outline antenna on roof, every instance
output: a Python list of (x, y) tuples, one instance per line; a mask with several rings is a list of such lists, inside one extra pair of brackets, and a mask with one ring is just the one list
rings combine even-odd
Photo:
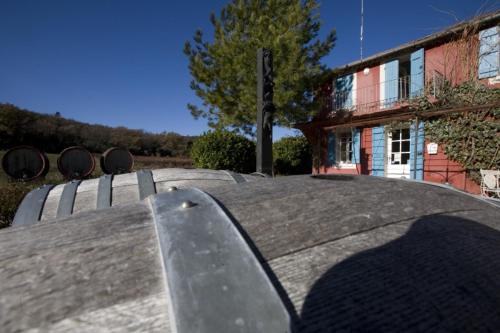
[(365, 1), (361, 0), (361, 20), (360, 37), (360, 58), (362, 61), (363, 57), (363, 35), (364, 13), (364, 2)]

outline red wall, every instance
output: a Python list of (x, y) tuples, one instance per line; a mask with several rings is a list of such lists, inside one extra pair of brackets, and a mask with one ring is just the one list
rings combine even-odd
[(464, 81), (465, 79), (461, 63), (462, 61), (458, 53), (459, 49), (453, 44), (443, 44), (430, 49), (425, 49), (425, 81), (430, 82), (433, 78), (434, 71), (437, 71), (453, 84), (457, 84)]
[(448, 160), (441, 146), (438, 147), (438, 153), (434, 155), (429, 155), (427, 149), (427, 144), (430, 143), (426, 141), (426, 144), (424, 152), (424, 180), (439, 183), (448, 183), (456, 188), (470, 193), (479, 194), (480, 192), (480, 186), (468, 178), (464, 169), (459, 163)]
[(357, 83), (356, 82), (357, 95), (356, 97), (358, 106), (356, 112), (370, 113), (374, 112), (379, 111), (378, 100), (379, 102), (380, 76), (380, 66), (370, 67), (368, 75), (365, 75), (362, 70), (356, 73), (356, 77)]

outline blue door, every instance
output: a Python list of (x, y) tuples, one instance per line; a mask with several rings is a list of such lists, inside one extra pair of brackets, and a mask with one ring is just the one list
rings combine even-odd
[[(424, 122), (420, 120), (417, 133), (416, 134), (415, 127), (415, 122), (412, 123), (410, 129), (410, 175), (411, 179), (423, 180), (423, 173), (424, 163), (423, 159), (425, 139), (424, 134)], [(415, 157), (415, 144), (417, 149), (416, 150), (417, 152)]]
[(384, 128), (385, 127), (381, 126), (376, 127), (372, 128), (372, 175), (377, 176), (384, 176), (384, 172), (385, 162), (384, 153), (385, 139)]
[(422, 48), (411, 54), (410, 81), (410, 97), (414, 98), (422, 95), (424, 88), (424, 49)]
[(384, 69), (385, 67), (385, 77), (384, 86), (385, 100), (382, 105), (385, 107), (389, 107), (393, 105), (398, 99), (398, 89), (399, 67), (399, 60), (395, 60), (385, 64)]

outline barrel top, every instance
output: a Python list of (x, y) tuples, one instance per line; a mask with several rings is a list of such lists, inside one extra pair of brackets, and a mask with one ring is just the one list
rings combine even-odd
[[(493, 331), (500, 326), (500, 260), (500, 209), (480, 199), (444, 188), (416, 182), (367, 176), (333, 176), (327, 177), (291, 176), (222, 186), (206, 189), (237, 227), (259, 260), (282, 299), (298, 332), (336, 331), (341, 330), (407, 332), (446, 330), (451, 331)], [(166, 312), (158, 312), (152, 304), (169, 305), (162, 282), (160, 258), (155, 240), (153, 197), (143, 201), (80, 214), (46, 223), (0, 230), (0, 265), (6, 269), (0, 271), (0, 306), (0, 326), (10, 328), (79, 328), (79, 321), (90, 318), (109, 328), (117, 323), (99, 321), (98, 308), (107, 313), (116, 313), (118, 304), (129, 304), (131, 309), (138, 309), (140, 301), (131, 301), (135, 292), (164, 330), (172, 320)], [(20, 304), (18, 295), (27, 295)], [(46, 291), (52, 286), (59, 286), (51, 292)], [(200, 217), (198, 223), (210, 223)], [(147, 316), (145, 320), (149, 324), (154, 320)]]
[(27, 181), (36, 179), (45, 175), (49, 168), (49, 161), (45, 154), (34, 147), (24, 145), (22, 146), (17, 146), (10, 149), (5, 153), (1, 161), (4, 172), (10, 177), (14, 179)]
[(133, 156), (128, 149), (117, 147), (112, 147), (105, 151), (102, 155), (100, 159), (100, 165), (103, 172), (107, 174), (118, 174), (130, 172), (132, 171), (134, 164), (134, 160)]
[(62, 175), (69, 179), (83, 179), (91, 175), (94, 170), (95, 166), (95, 160), (93, 156), (86, 148), (79, 146), (73, 146), (65, 149), (61, 152), (57, 160), (58, 169)]

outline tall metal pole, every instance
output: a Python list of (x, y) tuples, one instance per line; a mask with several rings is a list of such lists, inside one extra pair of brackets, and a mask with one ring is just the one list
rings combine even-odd
[(272, 135), (273, 125), (273, 116), (275, 109), (273, 102), (273, 65), (272, 52), (267, 49), (259, 49), (257, 53), (257, 126), (256, 171), (268, 175), (273, 175)]
[(361, 0), (361, 19), (360, 38), (360, 58), (362, 61), (363, 57), (363, 44), (364, 26), (364, 4), (363, 0)]

